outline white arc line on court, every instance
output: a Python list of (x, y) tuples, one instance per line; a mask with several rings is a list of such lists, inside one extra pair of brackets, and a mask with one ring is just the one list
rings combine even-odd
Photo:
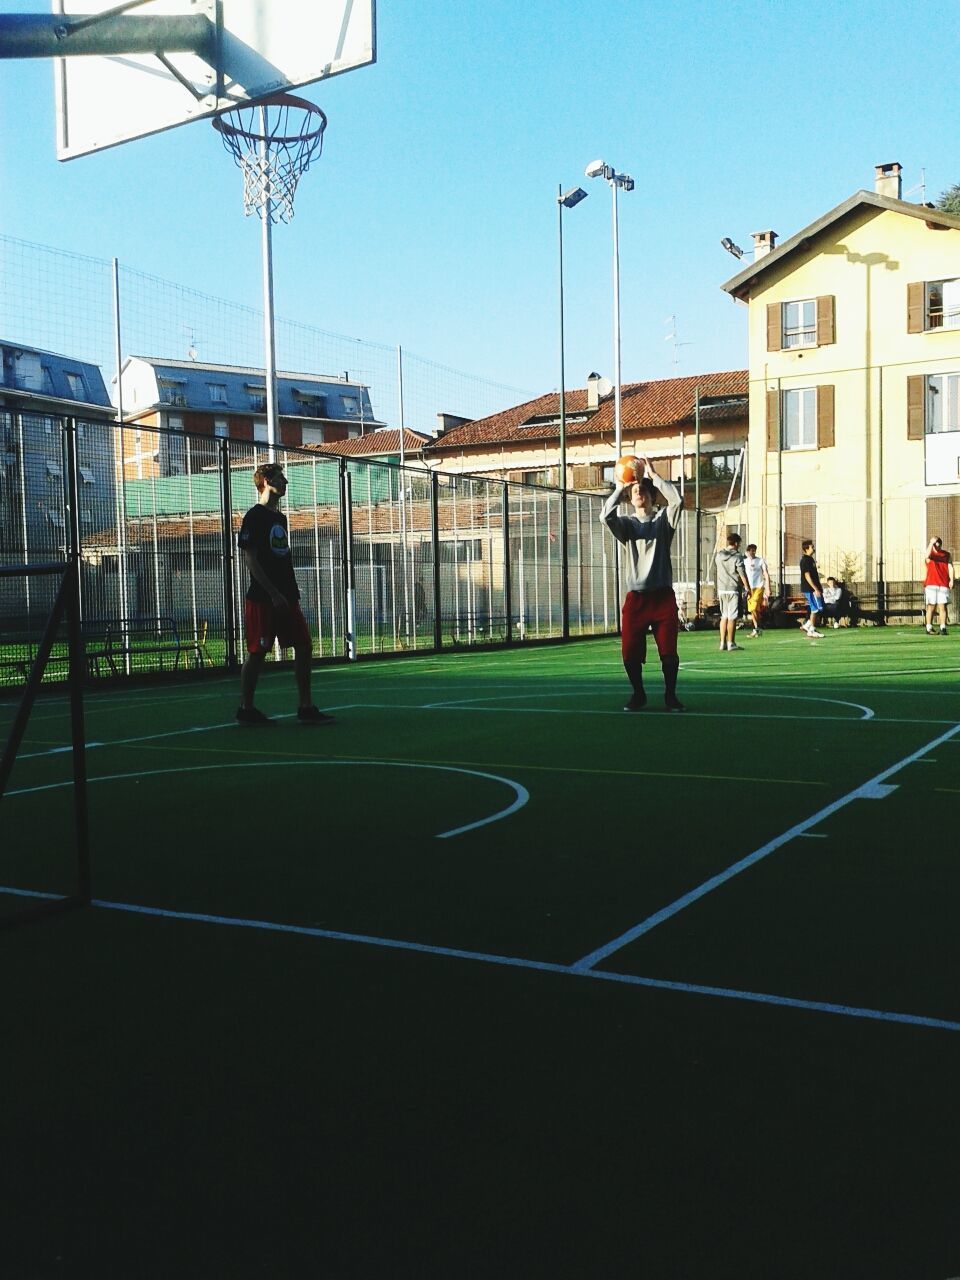
[[(241, 763), (231, 762), (109, 775), (87, 778), (88, 783), (148, 778), (213, 770), (283, 768), (328, 766), (421, 769), (459, 774), (482, 778), (504, 784), (514, 792), (515, 798), (512, 804), (482, 819), (436, 834), (435, 838), (444, 839), (456, 836), (506, 818), (527, 804), (530, 794), (522, 785), (508, 778), (478, 770), (452, 766), (414, 762), (335, 760), (302, 760)], [(9, 797), (32, 794), (73, 786), (73, 779), (6, 792)]]
[(951, 729), (817, 812), (711, 878), (613, 940), (578, 960), (571, 968), (584, 973), (736, 876), (759, 862), (781, 847), (857, 799), (882, 799), (896, 789), (885, 780), (960, 733), (960, 724), (954, 724)]

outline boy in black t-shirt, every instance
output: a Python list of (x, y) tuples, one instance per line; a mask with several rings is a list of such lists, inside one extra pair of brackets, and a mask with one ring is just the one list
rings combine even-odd
[(238, 540), (250, 577), (244, 613), (247, 654), (241, 673), (241, 703), (236, 716), (238, 723), (247, 727), (270, 725), (272, 721), (254, 706), (255, 689), (267, 655), (275, 641), (283, 648), (294, 648), (294, 670), (298, 693), (297, 719), (300, 723), (317, 725), (333, 723), (333, 717), (320, 712), (311, 699), (311, 672), (312, 642), (299, 603), (300, 596), (292, 564), (286, 517), (278, 508), (287, 487), (287, 480), (280, 463), (265, 463), (254, 472), (253, 479), (258, 491), (258, 503), (244, 515)]
[(799, 625), (811, 638), (822, 638), (822, 634), (816, 630), (817, 617), (823, 610), (823, 602), (822, 587), (814, 555), (815, 546), (812, 540), (805, 540), (802, 544), (802, 554), (799, 567), (800, 571), (801, 587), (807, 600), (810, 610), (810, 617)]

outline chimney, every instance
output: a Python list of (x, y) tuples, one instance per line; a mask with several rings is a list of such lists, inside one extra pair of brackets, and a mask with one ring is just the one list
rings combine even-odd
[(899, 200), (902, 199), (902, 167), (898, 162), (875, 166), (875, 191), (878, 195)]
[(754, 243), (754, 257), (755, 261), (767, 255), (775, 249), (777, 237), (777, 233), (772, 230), (751, 233)]
[(595, 372), (591, 372), (587, 378), (587, 408), (591, 410), (596, 410), (599, 405), (599, 389), (600, 375)]

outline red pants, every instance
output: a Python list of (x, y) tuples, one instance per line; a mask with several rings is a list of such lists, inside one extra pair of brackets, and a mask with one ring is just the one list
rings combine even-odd
[(622, 629), (621, 640), (623, 661), (644, 663), (646, 659), (646, 635), (648, 630), (652, 630), (661, 660), (667, 656), (677, 656), (677, 642), (679, 627), (677, 603), (673, 589), (668, 587), (644, 592), (632, 591), (627, 594), (622, 609)]
[(287, 608), (278, 609), (268, 602), (262, 603), (245, 600), (244, 616), (247, 651), (251, 653), (268, 653), (276, 639), (282, 649), (310, 647), (312, 643), (307, 626), (298, 602)]

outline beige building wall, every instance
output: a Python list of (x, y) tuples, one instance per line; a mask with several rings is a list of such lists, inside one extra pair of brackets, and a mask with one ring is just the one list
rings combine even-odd
[[(908, 439), (907, 396), (909, 375), (960, 371), (960, 328), (909, 334), (906, 324), (909, 283), (960, 277), (960, 229), (929, 229), (921, 218), (891, 211), (866, 208), (817, 236), (811, 248), (790, 253), (780, 267), (769, 266), (751, 292), (749, 322), (750, 411), (749, 456), (750, 492), (749, 527), (773, 566), (779, 554), (780, 505), (817, 503), (817, 557), (823, 572), (838, 572), (851, 556), (860, 564), (860, 580), (869, 582), (877, 575), (882, 551), (886, 580), (921, 574), (926, 533), (925, 500), (929, 495), (960, 494), (960, 473), (946, 483), (927, 485), (925, 475), (926, 439)], [(767, 450), (767, 393), (827, 384), (834, 386), (834, 445), (780, 452)], [(834, 342), (817, 347), (775, 351), (767, 350), (767, 305), (818, 297), (833, 297)], [(786, 564), (785, 578), (797, 577), (796, 565)]]

